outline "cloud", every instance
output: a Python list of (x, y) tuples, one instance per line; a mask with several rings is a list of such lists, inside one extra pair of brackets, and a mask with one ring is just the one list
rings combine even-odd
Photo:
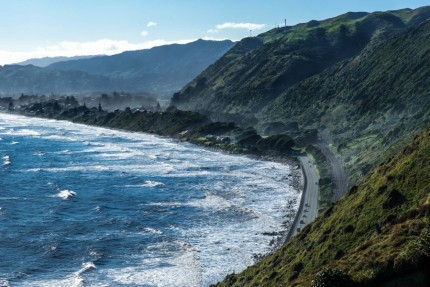
[(149, 21), (151, 22), (148, 22), (146, 26), (149, 27), (153, 27), (158, 25), (159, 24), (153, 21)]
[(135, 50), (148, 49), (153, 47), (172, 44), (176, 43), (180, 44), (184, 44), (197, 40), (195, 39), (186, 39), (171, 41), (159, 39), (137, 43), (131, 43), (125, 40), (100, 39), (100, 40), (89, 42), (78, 42), (66, 41), (60, 42), (54, 45), (43, 47), (39, 47), (32, 51), (19, 52), (13, 51), (0, 50), (0, 65), (16, 63), (29, 59), (34, 58), (66, 56), (68, 57), (80, 55), (112, 55), (126, 51)]
[(144, 29), (141, 33), (141, 36), (145, 37), (148, 36), (149, 32), (145, 30)]
[(206, 32), (209, 33), (214, 34), (219, 33), (219, 30), (215, 29), (210, 29)]
[(266, 24), (262, 24), (246, 23), (234, 23), (229, 22), (225, 23), (216, 25), (216, 29), (218, 30), (227, 29), (239, 29), (256, 30), (260, 30), (266, 27)]
[(240, 40), (228, 38), (221, 38), (209, 36), (205, 36), (201, 38), (201, 39), (209, 41), (220, 41), (229, 40), (235, 42)]

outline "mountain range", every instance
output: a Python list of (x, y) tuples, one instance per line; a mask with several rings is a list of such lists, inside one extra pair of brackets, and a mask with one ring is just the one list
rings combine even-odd
[(234, 43), (230, 41), (212, 41), (199, 40), (186, 44), (175, 44), (151, 48), (146, 50), (130, 51), (111, 56), (97, 56), (89, 58), (56, 62), (45, 67), (37, 67), (30, 65), (6, 65), (0, 68), (0, 93), (34, 93), (38, 94), (45, 93), (73, 94), (80, 93), (122, 91), (139, 93), (143, 92), (162, 97), (170, 96), (214, 62), (232, 47)]
[(75, 60), (85, 59), (94, 57), (96, 56), (78, 56), (66, 57), (61, 56), (57, 57), (52, 57), (34, 58), (23, 61), (15, 64), (18, 65), (33, 65), (39, 67), (45, 67), (49, 65), (57, 62)]

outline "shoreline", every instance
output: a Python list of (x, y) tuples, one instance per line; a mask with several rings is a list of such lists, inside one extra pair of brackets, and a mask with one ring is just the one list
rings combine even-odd
[(277, 232), (262, 234), (272, 237), (268, 244), (270, 251), (264, 254), (254, 254), (255, 263), (257, 263), (277, 250), (291, 238), (295, 230), (298, 221), (300, 217), (300, 213), (304, 206), (304, 198), (306, 194), (306, 175), (304, 171), (301, 167), (300, 161), (298, 161), (298, 157), (294, 157), (290, 154), (286, 155), (280, 153), (276, 154), (259, 154), (251, 151), (224, 149), (218, 146), (209, 146), (183, 137), (156, 133), (154, 132), (141, 131), (107, 125), (93, 124), (82, 121), (83, 118), (68, 118), (50, 117), (32, 114), (22, 110), (9, 111), (1, 110), (0, 111), (7, 114), (14, 114), (28, 117), (32, 117), (55, 120), (60, 120), (90, 126), (98, 127), (115, 130), (123, 132), (131, 132), (144, 133), (161, 137), (175, 140), (179, 142), (186, 142), (196, 146), (202, 147), (206, 149), (227, 154), (234, 155), (243, 156), (257, 160), (275, 162), (289, 166), (292, 179), (290, 186), (299, 193), (301, 191), (299, 207), (293, 211), (287, 208), (296, 202), (285, 201), (285, 212), (283, 216), (285, 220), (282, 224), (282, 230)]

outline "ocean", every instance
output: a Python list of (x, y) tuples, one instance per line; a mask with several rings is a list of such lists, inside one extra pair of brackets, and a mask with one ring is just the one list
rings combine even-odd
[(0, 286), (182, 286), (207, 286), (223, 279), (227, 274), (240, 272), (256, 261), (258, 257), (271, 251), (279, 234), (286, 230), (285, 223), (298, 208), (301, 192), (293, 187), (293, 175), (295, 167), (273, 162), (256, 160), (245, 156), (231, 155), (148, 134), (126, 132), (76, 124), (68, 122), (26, 117), (0, 113)]

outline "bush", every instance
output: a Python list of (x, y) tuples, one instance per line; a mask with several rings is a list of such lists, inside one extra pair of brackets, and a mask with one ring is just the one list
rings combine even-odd
[(430, 257), (430, 229), (426, 228), (422, 231), (422, 232), (418, 239), (415, 242), (415, 248), (417, 252), (421, 255), (426, 257)]
[(311, 286), (314, 287), (344, 287), (353, 286), (353, 282), (351, 278), (342, 270), (335, 268), (324, 268), (316, 274)]

